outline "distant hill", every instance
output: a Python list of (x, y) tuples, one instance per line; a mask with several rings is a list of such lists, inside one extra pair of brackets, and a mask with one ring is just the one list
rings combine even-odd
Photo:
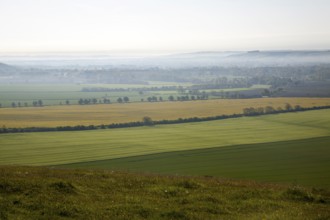
[(320, 61), (324, 58), (328, 59), (326, 61), (330, 62), (330, 51), (249, 51), (243, 53), (235, 54), (228, 57), (233, 58), (239, 59), (246, 58), (253, 58), (251, 59), (260, 58), (265, 58), (282, 59), (293, 58), (300, 59), (298, 58), (311, 59), (315, 58)]
[(11, 68), (13, 68), (11, 66), (3, 63), (0, 63), (0, 69)]
[(0, 69), (10, 68), (10, 66), (6, 64), (2, 63), (0, 63)]
[(13, 66), (2, 63), (0, 63), (0, 75), (9, 75), (14, 73), (17, 72), (17, 68)]
[(330, 50), (318, 51), (260, 51), (256, 50), (254, 51), (202, 51), (190, 53), (184, 53), (165, 55), (140, 57), (101, 55), (90, 54), (74, 55), (70, 56), (63, 54), (63, 56), (32, 56), (3, 58), (10, 64), (20, 66), (32, 66), (40, 68), (47, 67), (53, 67), (78, 68), (82, 66), (111, 66), (123, 68), (134, 67), (141, 67), (145, 68), (152, 67), (178, 68), (195, 67), (226, 66), (275, 66), (298, 65), (330, 64)]
[(257, 51), (235, 52), (201, 52), (182, 54), (177, 54), (163, 57), (159, 60), (164, 62), (168, 64), (176, 64), (181, 63), (181, 65), (204, 65), (208, 66), (213, 65), (218, 66), (222, 65), (227, 66), (227, 65), (244, 66), (265, 66), (273, 65), (278, 66), (291, 64), (300, 65), (313, 64), (326, 63), (330, 63), (330, 51)]

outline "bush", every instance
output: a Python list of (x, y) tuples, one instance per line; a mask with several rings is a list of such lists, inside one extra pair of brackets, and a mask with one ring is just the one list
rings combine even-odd
[(148, 116), (144, 116), (146, 117), (143, 117), (142, 122), (143, 120), (143, 124), (147, 126), (151, 126), (155, 124), (154, 123), (152, 119)]

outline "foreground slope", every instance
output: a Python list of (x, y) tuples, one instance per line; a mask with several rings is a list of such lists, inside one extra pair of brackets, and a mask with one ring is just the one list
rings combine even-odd
[(181, 177), (137, 174), (109, 171), (73, 170), (41, 168), (0, 166), (0, 219), (133, 219), (300, 219), (328, 219), (330, 215), (330, 192), (322, 190), (302, 188), (297, 186), (285, 186), (266, 184), (244, 181), (232, 181), (223, 179), (204, 177)]

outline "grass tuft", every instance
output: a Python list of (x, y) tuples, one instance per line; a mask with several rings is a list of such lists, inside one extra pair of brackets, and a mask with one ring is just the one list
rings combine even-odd
[[(297, 186), (296, 186), (288, 188), (284, 193), (284, 196), (289, 199), (297, 201), (313, 203), (329, 204), (330, 198), (330, 194), (324, 192), (326, 191), (322, 190), (318, 190), (312, 189), (314, 190), (309, 191), (304, 188)], [(322, 194), (323, 192), (323, 196)]]
[(67, 182), (66, 182), (61, 181), (57, 182), (50, 184), (50, 187), (54, 189), (60, 193), (67, 193), (69, 194), (76, 193), (76, 189), (71, 183)]
[(169, 219), (180, 219), (184, 220), (187, 219), (187, 220), (189, 219), (185, 212), (181, 211), (169, 211), (171, 212), (166, 212), (161, 214), (162, 217)]
[(201, 185), (195, 182), (190, 181), (186, 180), (184, 181), (179, 183), (178, 186), (181, 187), (182, 187), (186, 189), (197, 189), (201, 187)]

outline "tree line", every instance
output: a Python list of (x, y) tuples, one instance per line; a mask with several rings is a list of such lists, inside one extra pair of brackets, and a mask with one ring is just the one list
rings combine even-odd
[[(254, 116), (266, 114), (273, 114), (289, 112), (294, 112), (311, 110), (330, 109), (330, 106), (324, 106), (304, 107), (286, 108), (288, 105), (284, 109), (280, 108), (276, 109), (270, 106), (266, 106), (261, 113), (261, 108), (244, 108), (242, 114), (223, 115), (203, 117), (180, 118), (172, 120), (165, 120), (153, 121), (150, 117), (146, 116), (140, 121), (123, 123), (114, 123), (106, 125), (105, 124), (99, 125), (84, 125), (68, 126), (46, 127), (38, 127), (16, 128), (7, 128), (4, 126), (0, 129), (0, 133), (9, 133), (32, 132), (40, 132), (63, 131), (80, 131), (85, 130), (108, 129), (123, 128), (132, 127), (151, 126), (156, 125), (173, 124), (186, 123), (208, 121), (226, 119), (233, 118), (237, 118), (247, 116)], [(265, 111), (265, 109), (272, 109), (272, 111)]]
[[(171, 95), (168, 97), (168, 101), (186, 101), (193, 100), (191, 101), (198, 100), (206, 100), (208, 99), (208, 95), (206, 94), (202, 94), (204, 95), (196, 95), (187, 96), (189, 95), (175, 96)], [(84, 99), (80, 98), (78, 101), (78, 104), (82, 105), (95, 104), (110, 104), (111, 102), (111, 100), (107, 98), (104, 98), (102, 101), (101, 99), (99, 100), (95, 98), (89, 99)], [(143, 98), (142, 97), (141, 102), (147, 101), (150, 102), (163, 102), (164, 100), (162, 96), (156, 97), (158, 96), (150, 96), (145, 99)], [(130, 98), (126, 96), (124, 97), (118, 97), (116, 101), (119, 103), (128, 103), (130, 100)]]
[[(27, 107), (29, 106), (28, 102), (22, 102), (18, 101), (20, 102), (13, 102), (11, 103), (11, 107), (15, 108), (18, 107)], [(38, 101), (33, 101), (32, 104), (33, 107), (42, 107), (43, 105), (43, 101), (41, 100), (36, 100)], [(0, 106), (1, 107), (2, 107), (1, 103)]]
[[(11, 103), (11, 107), (14, 108), (19, 107), (17, 108), (24, 107), (28, 107), (30, 106), (28, 102), (23, 102), (17, 101), (19, 102), (13, 102)], [(31, 106), (36, 107), (43, 107), (44, 105), (44, 104), (43, 100), (39, 99), (39, 100), (32, 101)], [(69, 105), (71, 101), (67, 100), (65, 102), (66, 105)], [(0, 107), (1, 109), (2, 105), (0, 102)], [(60, 105), (62, 105), (62, 102), (60, 102)]]
[[(205, 94), (200, 96), (195, 95), (187, 96), (189, 95), (175, 96), (171, 95), (168, 97), (168, 101), (179, 101), (200, 100), (207, 100), (209, 95)], [(81, 98), (79, 99), (78, 100), (78, 104), (81, 105), (102, 104), (110, 104), (112, 103), (110, 99), (108, 98), (99, 99), (95, 98)], [(142, 102), (146, 101), (151, 102), (160, 102), (164, 101), (163, 97), (162, 96), (156, 97), (158, 96), (151, 96), (146, 99), (142, 98), (141, 101)], [(22, 103), (23, 102), (12, 102), (10, 106), (14, 108), (19, 107), (27, 107), (30, 105), (26, 102)], [(128, 103), (130, 100), (130, 98), (126, 96), (122, 97), (118, 97), (116, 101), (118, 102), (116, 103)], [(33, 101), (32, 104), (33, 107), (40, 107), (44, 106), (42, 99), (37, 101)], [(71, 104), (69, 100), (67, 100), (64, 102), (67, 106)], [(0, 102), (0, 104), (0, 109), (2, 106)], [(62, 105), (62, 102), (60, 102), (60, 105)]]
[(286, 103), (284, 107), (285, 108), (279, 107), (275, 109), (274, 107), (270, 106), (254, 108), (253, 107), (245, 108), (243, 110), (243, 114), (246, 116), (250, 116), (266, 114), (278, 113), (294, 111), (309, 110), (309, 108), (303, 108), (299, 105), (292, 106), (291, 104), (287, 103)]
[[(208, 95), (198, 96), (193, 96), (195, 95), (189, 96), (188, 95), (176, 96), (170, 95), (167, 100), (170, 101), (187, 101), (192, 100), (190, 101), (199, 100), (206, 100), (208, 99)], [(164, 101), (163, 97), (161, 96), (159, 97), (155, 96), (151, 96), (147, 98), (146, 101), (151, 102), (160, 102)], [(144, 100), (145, 99), (141, 99), (142, 103)]]

